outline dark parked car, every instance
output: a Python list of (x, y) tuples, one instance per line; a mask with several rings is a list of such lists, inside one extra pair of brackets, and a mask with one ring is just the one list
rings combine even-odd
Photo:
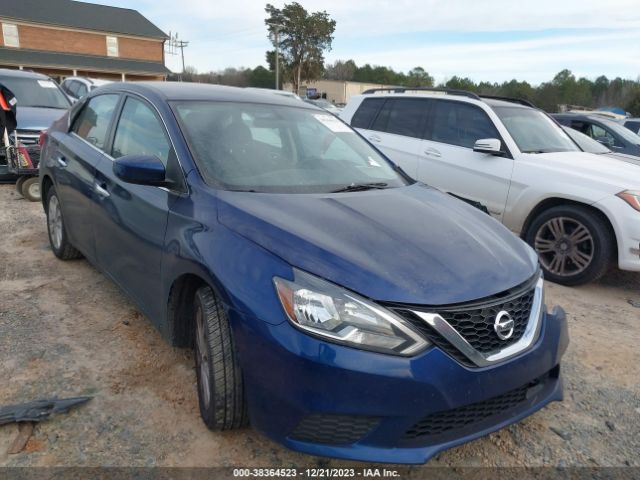
[(625, 127), (630, 130), (634, 133), (640, 135), (640, 118), (626, 118), (628, 119), (621, 120), (621, 122), (624, 126)]
[[(62, 116), (71, 103), (55, 82), (45, 75), (25, 71), (4, 69), (0, 69), (0, 82), (14, 94), (17, 100), (17, 135), (20, 142), (26, 146), (37, 146), (40, 133), (49, 127), (51, 123)], [(13, 177), (7, 173), (7, 164), (3, 149), (0, 149), (0, 180), (7, 180)]]
[(415, 182), (342, 121), (317, 107), (271, 94), (210, 85), (179, 83), (118, 83), (90, 93), (48, 131), (40, 175), (51, 248), (61, 260), (84, 256), (114, 280), (174, 346), (194, 347), (200, 410), (207, 427), (219, 431), (251, 424), (285, 446), (311, 454), (379, 462), (422, 463), (441, 451), (508, 425), (563, 397), (559, 363), (569, 341), (563, 310), (545, 311), (542, 278), (534, 251), (488, 215), (431, 187)]
[(606, 146), (614, 152), (637, 156), (640, 156), (640, 136), (639, 136), (615, 121), (596, 115), (590, 115), (569, 113), (551, 115), (562, 125), (570, 127), (583, 133)]
[(599, 155), (603, 155), (607, 157), (633, 164), (640, 166), (640, 157), (614, 152), (601, 143), (578, 131), (569, 127), (564, 126), (562, 127), (565, 131), (578, 146), (582, 151)]

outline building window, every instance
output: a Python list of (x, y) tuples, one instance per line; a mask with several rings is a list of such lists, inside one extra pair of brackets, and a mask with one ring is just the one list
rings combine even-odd
[(106, 38), (107, 54), (107, 56), (116, 57), (120, 56), (119, 55), (118, 48), (118, 37), (108, 36)]
[(19, 38), (17, 25), (13, 24), (2, 23), (2, 27), (4, 46), (8, 47), (12, 47), (19, 48)]

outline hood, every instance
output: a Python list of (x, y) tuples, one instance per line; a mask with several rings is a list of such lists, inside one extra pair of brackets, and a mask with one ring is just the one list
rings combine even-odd
[(38, 107), (22, 107), (18, 104), (16, 117), (17, 119), (17, 130), (28, 130), (41, 131), (49, 128), (53, 122), (63, 116), (67, 109), (46, 108)]
[(377, 301), (430, 305), (441, 305), (478, 299), (504, 291), (529, 279), (537, 270), (537, 259), (533, 250), (494, 219), (474, 208), (439, 191), (421, 184), (416, 184), (408, 187), (337, 194), (264, 194), (240, 192), (220, 192), (218, 213), (220, 222), (296, 267), (326, 279)]
[(581, 177), (592, 185), (608, 185), (615, 194), (622, 189), (627, 188), (637, 189), (640, 184), (640, 169), (637, 164), (622, 161), (618, 158), (613, 158), (608, 154), (595, 154), (584, 152), (552, 152), (554, 153), (531, 154), (523, 154), (532, 165), (539, 167), (543, 162), (548, 169), (560, 175), (567, 175), (571, 178), (577, 178)]

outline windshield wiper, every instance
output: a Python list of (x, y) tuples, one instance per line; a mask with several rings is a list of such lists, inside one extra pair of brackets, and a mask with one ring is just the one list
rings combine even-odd
[(369, 183), (363, 183), (357, 184), (353, 183), (349, 185), (332, 191), (331, 193), (347, 192), (362, 191), (373, 189), (382, 189), (386, 188), (389, 184), (382, 182), (373, 182)]

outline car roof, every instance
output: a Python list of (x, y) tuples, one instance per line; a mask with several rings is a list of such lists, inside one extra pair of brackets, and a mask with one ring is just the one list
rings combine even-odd
[(488, 105), (492, 107), (503, 107), (524, 108), (532, 108), (527, 106), (512, 102), (504, 100), (485, 98), (481, 97), (482, 101)]
[(168, 101), (214, 101), (245, 102), (271, 104), (321, 110), (317, 107), (301, 102), (297, 98), (281, 95), (275, 95), (271, 92), (265, 92), (243, 88), (218, 85), (184, 82), (149, 82), (121, 82), (108, 84), (100, 88), (101, 92), (116, 90), (121, 91), (129, 91), (141, 94), (154, 94)]
[(38, 73), (30, 71), (22, 70), (4, 69), (0, 69), (0, 77), (12, 77), (19, 78), (44, 79), (49, 79), (49, 77), (43, 74)]
[(421, 91), (408, 89), (404, 92), (384, 91), (364, 93), (360, 96), (363, 98), (419, 98), (442, 99), (475, 104), (483, 103), (491, 107), (503, 107), (526, 108), (533, 108), (517, 102), (524, 101), (519, 99), (507, 99), (493, 98), (481, 95), (475, 97), (466, 92), (457, 94), (453, 92), (449, 93), (445, 91), (431, 90), (427, 90)]
[(555, 113), (551, 116), (562, 118), (573, 118), (577, 120), (583, 120), (587, 119), (596, 122), (602, 122), (605, 124), (614, 123), (620, 124), (620, 122), (616, 120), (606, 116), (597, 114), (597, 113), (592, 114), (588, 114), (571, 112), (565, 112), (561, 113)]

